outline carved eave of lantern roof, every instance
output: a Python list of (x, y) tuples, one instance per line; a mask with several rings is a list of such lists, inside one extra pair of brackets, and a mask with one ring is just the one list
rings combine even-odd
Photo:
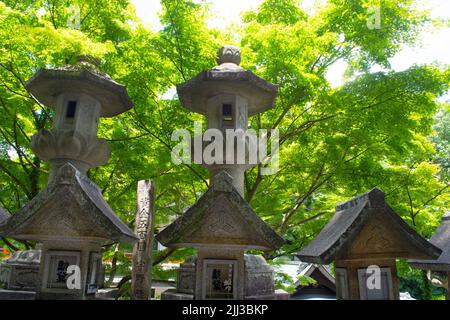
[(232, 185), (231, 177), (226, 172), (222, 171), (214, 177), (214, 183), (202, 197), (180, 217), (160, 232), (155, 238), (165, 246), (174, 248), (185, 247), (196, 247), (194, 248), (221, 246), (228, 248), (274, 250), (285, 244), (285, 240), (269, 227), (252, 209)]
[(26, 82), (26, 89), (30, 92), (43, 104), (53, 108), (56, 108), (56, 99), (62, 93), (84, 93), (94, 98), (100, 102), (101, 106), (100, 117), (112, 117), (131, 109), (133, 105), (125, 87), (112, 79), (106, 74), (99, 71), (95, 63), (95, 60), (89, 57), (81, 56), (75, 65), (66, 65), (50, 69), (42, 69)]
[(31, 147), (36, 155), (43, 160), (48, 161), (55, 159), (75, 159), (83, 162), (87, 164), (92, 168), (105, 164), (111, 155), (111, 148), (105, 140), (100, 138), (84, 135), (83, 132), (73, 131), (63, 131), (59, 130), (56, 132), (53, 130), (40, 129), (39, 133), (32, 136)]
[(297, 254), (300, 260), (313, 263), (328, 264), (337, 259), (345, 260), (364, 259), (393, 259), (397, 258), (416, 259), (437, 259), (441, 253), (441, 249), (427, 241), (398, 216), (385, 201), (384, 193), (380, 189), (375, 188), (368, 192), (337, 206), (335, 214), (314, 240)]
[(8, 220), (7, 224), (1, 229), (0, 234), (11, 238), (44, 241), (88, 241), (103, 242), (110, 240), (121, 242), (134, 242), (137, 238), (130, 228), (117, 217), (103, 197), (99, 188), (69, 163), (59, 169), (55, 177), (48, 186)]
[(442, 251), (442, 253), (437, 260), (408, 260), (409, 264), (414, 268), (436, 271), (450, 271), (450, 211), (442, 216), (440, 225), (430, 239), (430, 243), (440, 248)]
[(205, 115), (207, 114), (207, 102), (211, 97), (224, 93), (240, 95), (248, 100), (248, 115), (251, 116), (266, 111), (274, 106), (276, 95), (277, 97), (278, 87), (257, 76), (250, 71), (244, 69), (239, 66), (240, 60), (240, 53), (239, 49), (233, 46), (224, 46), (219, 49), (218, 56), (218, 65), (211, 70), (205, 71), (184, 83), (177, 86), (177, 92), (182, 105), (189, 110)]

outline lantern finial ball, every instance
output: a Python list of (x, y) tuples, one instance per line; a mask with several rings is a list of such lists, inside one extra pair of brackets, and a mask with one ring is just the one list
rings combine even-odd
[(217, 54), (218, 58), (218, 64), (231, 63), (238, 65), (240, 64), (241, 60), (241, 53), (239, 48), (235, 46), (230, 45), (227, 45), (223, 46), (219, 49)]

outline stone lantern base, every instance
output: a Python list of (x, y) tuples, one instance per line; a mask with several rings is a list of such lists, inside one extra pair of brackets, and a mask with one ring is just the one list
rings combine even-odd
[[(277, 294), (282, 298), (287, 298), (284, 293), (275, 292), (274, 285), (274, 270), (265, 260), (262, 256), (256, 255), (244, 254), (244, 267), (243, 300), (267, 300), (278, 299)], [(224, 288), (223, 297), (217, 296), (218, 297), (205, 298), (203, 293), (195, 292), (197, 288), (206, 288), (210, 280), (207, 276), (203, 277), (197, 277), (199, 265), (197, 256), (192, 256), (187, 258), (178, 271), (177, 288), (172, 290), (165, 291), (161, 296), (161, 300), (194, 300), (197, 295), (201, 299), (243, 299), (232, 295), (226, 296), (226, 288)], [(216, 268), (212, 272), (217, 272), (223, 269), (235, 267), (239, 260), (207, 259), (203, 259), (203, 274), (209, 275), (205, 268), (210, 265)]]

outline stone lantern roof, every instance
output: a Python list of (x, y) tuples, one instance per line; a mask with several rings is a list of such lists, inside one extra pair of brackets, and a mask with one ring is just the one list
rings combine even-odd
[(42, 69), (26, 82), (26, 89), (30, 92), (42, 103), (50, 107), (55, 108), (58, 95), (65, 92), (75, 92), (84, 93), (93, 97), (99, 101), (101, 105), (100, 117), (111, 117), (122, 113), (132, 108), (132, 103), (124, 86), (111, 79), (110, 76), (99, 71), (97, 59), (87, 56), (78, 56), (78, 62), (74, 65), (66, 65), (50, 69)]
[(177, 86), (177, 92), (183, 106), (192, 111), (205, 115), (207, 114), (207, 103), (208, 99), (218, 94), (227, 93), (240, 95), (248, 99), (248, 114), (249, 116), (266, 111), (274, 106), (278, 88), (274, 85), (259, 77), (250, 71), (246, 70), (239, 66), (241, 59), (241, 54), (239, 48), (230, 45), (221, 47), (218, 51), (218, 61), (219, 65), (210, 70), (203, 72), (186, 82)]
[(328, 264), (337, 258), (349, 260), (356, 259), (385, 258), (389, 259), (402, 258), (407, 258), (431, 259), (439, 257), (441, 250), (422, 237), (396, 214), (390, 206), (386, 203), (384, 193), (379, 189), (375, 188), (362, 195), (336, 206), (336, 213), (315, 239), (296, 255), (303, 261), (322, 264)]
[(414, 268), (424, 269), (428, 270), (437, 271), (450, 271), (450, 210), (442, 216), (440, 225), (430, 239), (430, 243), (442, 249), (442, 253), (437, 260), (409, 260), (409, 264)]
[(10, 217), (9, 213), (7, 213), (1, 206), (0, 209), (0, 225), (5, 224)]
[(202, 247), (225, 246), (226, 248), (239, 247), (247, 249), (275, 250), (285, 243), (285, 240), (269, 227), (252, 209), (233, 186), (231, 176), (224, 171), (214, 176), (214, 183), (201, 198), (180, 217), (160, 232), (156, 237), (164, 246), (177, 248), (182, 247), (193, 247), (198, 248)]
[(65, 241), (69, 240), (102, 242), (109, 240), (124, 242), (134, 242), (137, 238), (130, 228), (117, 217), (104, 199), (99, 188), (83, 174), (69, 163), (59, 169), (54, 178), (43, 191), (36, 196), (9, 219), (6, 225), (0, 227), (0, 234), (6, 236), (18, 239), (24, 239), (42, 241)]

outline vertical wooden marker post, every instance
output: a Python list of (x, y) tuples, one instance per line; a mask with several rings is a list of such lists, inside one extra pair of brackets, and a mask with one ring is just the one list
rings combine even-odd
[(131, 285), (132, 299), (137, 300), (148, 300), (151, 292), (151, 277), (152, 259), (151, 261), (154, 221), (154, 208), (155, 186), (154, 182), (147, 180), (142, 180), (138, 182), (137, 193), (137, 209), (135, 221), (135, 232), (138, 238), (138, 240), (134, 247), (133, 253), (132, 274)]

